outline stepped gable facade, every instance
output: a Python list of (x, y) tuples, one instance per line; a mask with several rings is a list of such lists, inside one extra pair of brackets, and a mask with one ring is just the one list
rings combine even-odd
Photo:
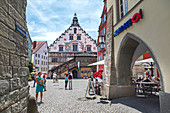
[(97, 53), (96, 40), (95, 40), (89, 36), (89, 35), (86, 31), (82, 29), (78, 21), (78, 19), (76, 13), (75, 13), (73, 18), (71, 26), (54, 41), (49, 47), (49, 70), (50, 70), (55, 67), (60, 65), (70, 60), (71, 59), (73, 59), (75, 55), (81, 54), (85, 52), (87, 52), (89, 54), (97, 55)]

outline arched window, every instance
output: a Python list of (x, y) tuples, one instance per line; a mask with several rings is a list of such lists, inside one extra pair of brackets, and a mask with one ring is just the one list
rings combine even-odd
[(77, 28), (74, 28), (74, 34), (76, 34), (77, 30)]

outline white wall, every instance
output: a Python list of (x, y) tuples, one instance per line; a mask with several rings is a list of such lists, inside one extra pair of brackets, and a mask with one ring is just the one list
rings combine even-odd
[[(35, 60), (37, 60), (36, 68), (37, 67), (39, 67), (39, 70), (36, 71), (40, 72), (44, 72), (47, 73), (48, 69), (48, 57), (47, 44), (45, 43), (34, 55), (34, 63), (35, 65)], [(40, 54), (40, 58), (38, 58), (38, 54)], [(45, 71), (41, 69), (44, 68), (45, 68)], [(43, 52), (46, 51), (46, 54)], [(39, 59), (39, 63), (38, 65), (38, 61)], [(43, 64), (42, 66), (42, 62), (43, 60)], [(36, 56), (37, 53), (37, 58)], [(42, 57), (43, 54), (43, 59)], [(45, 60), (44, 58), (45, 55)], [(45, 61), (45, 66), (44, 64)]]

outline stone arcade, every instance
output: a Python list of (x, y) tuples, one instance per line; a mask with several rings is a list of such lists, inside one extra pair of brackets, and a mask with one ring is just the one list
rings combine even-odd
[[(127, 10), (121, 10), (120, 6), (121, 0), (108, 0), (107, 13), (107, 23), (106, 46), (106, 57), (104, 66), (106, 71), (104, 72), (104, 76), (106, 91), (106, 96), (110, 99), (131, 96), (135, 96), (135, 90), (134, 86), (131, 81), (133, 79), (131, 78), (132, 72), (132, 68), (137, 58), (147, 51), (149, 52), (155, 63), (158, 69), (160, 76), (161, 92), (159, 93), (160, 105), (161, 113), (170, 112), (169, 105), (170, 107), (169, 101), (166, 101), (170, 99), (170, 83), (169, 85), (170, 78), (169, 74), (170, 72), (169, 67), (170, 45), (169, 47), (170, 36), (169, 27), (170, 23), (168, 14), (170, 7), (166, 4), (170, 4), (170, 0), (159, 1), (161, 0), (126, 0), (126, 4), (124, 5)], [(142, 9), (143, 13), (143, 18), (137, 23), (116, 35), (112, 33), (116, 31), (116, 30), (134, 15), (134, 14), (139, 12), (139, 9)]]

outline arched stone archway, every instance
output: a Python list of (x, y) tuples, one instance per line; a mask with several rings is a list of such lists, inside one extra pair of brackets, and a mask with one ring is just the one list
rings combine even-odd
[[(156, 57), (152, 51), (152, 49), (143, 41), (138, 37), (130, 33), (127, 33), (123, 38), (118, 49), (118, 51), (115, 59), (115, 65), (113, 60), (112, 62), (111, 60), (111, 68), (114, 67), (115, 71), (111, 69), (111, 72), (109, 76), (111, 78), (107, 78), (107, 75), (106, 78), (106, 83), (105, 87), (107, 93), (106, 94), (107, 98), (109, 99), (118, 98), (122, 97), (135, 96), (135, 86), (136, 85), (132, 84), (132, 79), (131, 77), (132, 73), (132, 69), (135, 62), (138, 58), (140, 56), (147, 51), (148, 51), (155, 62), (157, 68), (161, 77), (161, 86), (163, 91), (164, 91), (162, 75), (159, 65), (157, 61)], [(107, 58), (106, 59), (105, 69), (107, 66)], [(114, 52), (111, 52), (111, 54), (114, 54)], [(109, 73), (109, 70), (108, 71)], [(105, 73), (106, 75), (106, 72)]]
[(73, 70), (72, 72), (73, 76), (73, 78), (78, 78), (78, 74), (77, 70)]
[(122, 41), (118, 52), (116, 65), (117, 71), (117, 77), (118, 75), (117, 81), (117, 85), (131, 85), (131, 81), (132, 81), (131, 77), (132, 73), (132, 68), (135, 62), (141, 55), (147, 51), (149, 52), (155, 63), (158, 69), (160, 75), (161, 81), (162, 90), (164, 90), (163, 85), (163, 81), (161, 71), (158, 63), (156, 59), (156, 57), (153, 53), (150, 47), (143, 41), (138, 37), (132, 34), (128, 33), (127, 33), (123, 39)]

